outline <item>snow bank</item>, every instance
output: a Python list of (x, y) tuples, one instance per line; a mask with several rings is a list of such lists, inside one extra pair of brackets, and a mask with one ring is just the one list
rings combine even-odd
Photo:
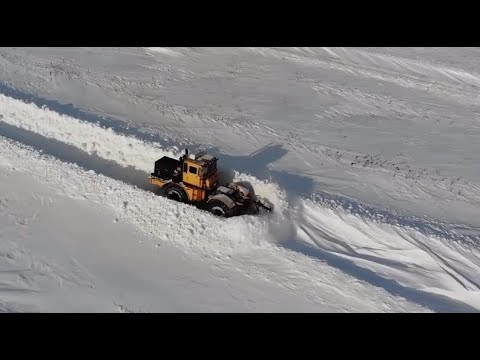
[[(382, 287), (404, 298), (411, 298), (423, 305), (443, 309), (446, 304), (429, 294), (437, 293), (468, 300), (480, 308), (478, 299), (471, 299), (471, 291), (477, 292), (479, 265), (474, 255), (466, 256), (456, 245), (395, 225), (383, 225), (361, 216), (350, 214), (302, 199), (288, 205), (285, 192), (277, 185), (234, 170), (235, 180), (251, 182), (257, 194), (265, 196), (277, 206), (274, 216), (220, 219), (186, 204), (179, 204), (91, 171), (85, 172), (76, 165), (66, 166), (48, 159), (57, 165), (49, 167), (48, 177), (39, 154), (31, 153), (22, 157), (39, 161), (19, 161), (24, 170), (57, 188), (59, 179), (68, 179), (68, 186), (61, 186), (61, 191), (67, 195), (81, 200), (87, 198), (112, 208), (116, 215), (115, 221), (129, 221), (143, 232), (164, 242), (179, 245), (187, 252), (209, 258), (230, 258), (240, 254), (243, 262), (251, 256), (260, 277), (282, 276), (258, 268), (259, 253), (283, 264), (274, 270), (285, 273), (305, 271), (301, 277), (306, 288), (316, 281), (312, 274), (320, 275), (318, 261), (327, 261), (331, 266), (378, 287)], [(102, 127), (0, 95), (0, 120), (8, 124), (75, 147), (89, 154), (113, 161), (125, 167), (131, 166), (146, 173), (150, 172), (154, 161), (164, 155), (177, 157), (182, 153), (178, 148), (164, 149), (159, 145), (123, 135)], [(341, 261), (349, 258), (357, 267)], [(392, 286), (390, 280), (401, 284)], [(7, 150), (12, 143), (5, 143)], [(415, 291), (427, 291), (426, 295)], [(249, 273), (256, 272), (249, 267)], [(366, 269), (373, 274), (365, 274)]]
[[(183, 150), (176, 147), (164, 149), (160, 144), (144, 141), (131, 136), (116, 133), (113, 129), (103, 127), (52, 111), (46, 108), (40, 108), (32, 103), (26, 103), (0, 94), (0, 120), (6, 123), (76, 147), (90, 154), (95, 154), (102, 158), (113, 161), (125, 167), (131, 166), (148, 174), (153, 171), (154, 162), (161, 157), (166, 156), (177, 158), (183, 154)], [(234, 181), (247, 181), (252, 184), (257, 194), (265, 197), (271, 201), (278, 210), (287, 206), (285, 192), (280, 189), (278, 185), (266, 181), (262, 181), (254, 177), (228, 168), (220, 159), (219, 168), (228, 171), (234, 171)]]
[(0, 93), (0, 120), (4, 122), (74, 146), (90, 154), (95, 154), (103, 158), (115, 161), (125, 167), (130, 166), (146, 172), (152, 172), (154, 161), (163, 156), (179, 157), (181, 151), (173, 149), (164, 149), (155, 143), (147, 143), (134, 137), (119, 135), (110, 128), (106, 128), (49, 110), (45, 107), (41, 108), (32, 103), (28, 104), (5, 96)]
[[(2, 155), (11, 164), (15, 164), (17, 171), (27, 173), (35, 179), (46, 184), (56, 193), (68, 196), (79, 201), (93, 201), (113, 211), (112, 223), (128, 222), (155, 241), (160, 249), (165, 242), (181, 249), (189, 254), (212, 264), (212, 270), (224, 267), (260, 281), (266, 281), (270, 286), (286, 290), (296, 294), (301, 293), (309, 303), (321, 304), (322, 311), (428, 311), (423, 307), (364, 282), (360, 282), (339, 270), (318, 262), (305, 256), (274, 245), (268, 242), (269, 227), (267, 218), (257, 217), (249, 217), (222, 219), (184, 204), (173, 202), (113, 179), (85, 170), (74, 164), (67, 164), (14, 142), (0, 137), (0, 144)], [(362, 294), (362, 296), (344, 296), (348, 294)], [(12, 311), (11, 305), (7, 310)]]

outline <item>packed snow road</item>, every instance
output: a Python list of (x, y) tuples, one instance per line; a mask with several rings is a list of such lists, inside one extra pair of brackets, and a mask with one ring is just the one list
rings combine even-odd
[[(319, 311), (417, 311), (429, 309), (435, 311), (473, 311), (480, 308), (479, 288), (480, 260), (476, 234), (457, 234), (441, 224), (422, 219), (415, 221), (382, 221), (380, 212), (366, 217), (367, 212), (349, 211), (340, 202), (323, 197), (318, 200), (294, 197), (275, 183), (260, 180), (251, 175), (224, 167), (224, 175), (250, 181), (258, 192), (275, 203), (277, 211), (271, 216), (220, 219), (187, 205), (175, 203), (154, 195), (145, 183), (155, 160), (166, 154), (176, 156), (182, 150), (173, 146), (169, 148), (87, 122), (0, 95), (0, 130), (3, 167), (33, 178), (61, 195), (81, 201), (96, 202), (112, 214), (109, 224), (131, 224), (161, 250), (166, 244), (225, 271), (238, 271), (253, 282), (265, 282), (291, 296), (298, 294), (298, 311), (314, 308)], [(437, 229), (437, 233), (427, 232), (426, 228)]]

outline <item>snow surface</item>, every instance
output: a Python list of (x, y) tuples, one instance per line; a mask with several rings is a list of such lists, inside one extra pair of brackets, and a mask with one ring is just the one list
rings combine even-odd
[(0, 158), (2, 198), (0, 203), (1, 225), (1, 306), (4, 311), (139, 311), (312, 311), (426, 311), (419, 306), (354, 278), (338, 270), (274, 246), (265, 239), (277, 235), (265, 222), (257, 219), (223, 220), (185, 205), (181, 206), (125, 183), (58, 160), (2, 138), (0, 142), (3, 151)]
[[(480, 307), (480, 220), (479, 115), (480, 55), (475, 48), (442, 49), (264, 48), (105, 48), (1, 48), (0, 57), (0, 121), (1, 237), (0, 310), (7, 311), (418, 311), (478, 311)], [(174, 203), (155, 195), (146, 180), (155, 160), (164, 155), (178, 157), (186, 146), (192, 151), (203, 149), (219, 157), (223, 178), (250, 181), (256, 192), (274, 202), (277, 211), (270, 216), (219, 219), (187, 205)]]

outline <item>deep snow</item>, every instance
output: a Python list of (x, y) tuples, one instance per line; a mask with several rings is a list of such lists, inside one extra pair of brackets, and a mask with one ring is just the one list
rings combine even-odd
[[(374, 205), (479, 228), (479, 119), (480, 114), (478, 48), (430, 49), (278, 48), (181, 48), (177, 49), (107, 48), (2, 48), (0, 52), (0, 80), (23, 91), (99, 115), (95, 120), (111, 124), (163, 144), (194, 147), (202, 146), (222, 157), (223, 162), (242, 172), (248, 172), (260, 179), (272, 179), (294, 196), (326, 191)], [(78, 111), (68, 106), (59, 106), (58, 111), (78, 117)], [(250, 155), (263, 147), (253, 160)]]
[(298, 255), (288, 253), (265, 242), (268, 229), (264, 223), (251, 220), (222, 220), (188, 206), (182, 206), (121, 182), (35, 152), (18, 144), (0, 138), (3, 151), (0, 156), (1, 206), (1, 251), (2, 281), (0, 303), (4, 311), (102, 311), (261, 311), (265, 312), (278, 311), (426, 311), (419, 306), (323, 264)]
[[(237, 283), (247, 296), (265, 281), (278, 287), (297, 291), (285, 291), (282, 300), (274, 301), (274, 291), (266, 290), (264, 299), (250, 298), (257, 306), (246, 310), (341, 311), (420, 311), (419, 305), (435, 311), (472, 311), (480, 308), (478, 254), (479, 234), (478, 101), (479, 69), (475, 49), (440, 50), (396, 49), (227, 49), (0, 49), (0, 89), (6, 96), (0, 95), (0, 135), (94, 172), (92, 183), (120, 182), (123, 191), (82, 184), (59, 193), (78, 199), (72, 202), (96, 200), (99, 204), (98, 221), (106, 224), (105, 206), (118, 214), (118, 226), (122, 221), (161, 243), (206, 263), (221, 262), (218, 274), (235, 269), (252, 277), (247, 281), (239, 277)], [(166, 203), (152, 194), (145, 180), (156, 159), (165, 154), (177, 156), (185, 145), (194, 150), (203, 147), (219, 156), (224, 176), (251, 181), (257, 191), (274, 202), (278, 211), (271, 217), (219, 220), (183, 205)], [(53, 179), (34, 165), (32, 174), (40, 183), (64, 189), (67, 175)], [(245, 310), (238, 302), (226, 299), (215, 307), (200, 299), (202, 310)], [(27, 164), (29, 155), (8, 142), (15, 150), (0, 152), (5, 159), (14, 157), (17, 162)], [(98, 294), (99, 303), (116, 292), (107, 279)], [(174, 311), (179, 309), (148, 302), (147, 308)], [(67, 171), (65, 166), (52, 159), (56, 173)], [(213, 278), (207, 286), (221, 293), (221, 286)], [(174, 218), (188, 219), (188, 226), (178, 228)], [(7, 301), (5, 309), (13, 309), (22, 302)], [(155, 283), (151, 291), (159, 294), (164, 284)], [(139, 297), (126, 306), (141, 308)], [(108, 279), (103, 270), (95, 269), (95, 276)], [(131, 285), (126, 281), (119, 286), (128, 289)], [(187, 264), (172, 268), (177, 273)], [(92, 261), (86, 268), (96, 268)]]

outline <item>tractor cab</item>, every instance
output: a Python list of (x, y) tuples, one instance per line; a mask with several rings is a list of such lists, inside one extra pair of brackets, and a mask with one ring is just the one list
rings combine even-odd
[(180, 158), (183, 163), (182, 174), (182, 179), (183, 183), (197, 187), (201, 189), (210, 190), (217, 186), (219, 178), (217, 170), (217, 158), (202, 152), (195, 154), (188, 154), (188, 150), (186, 150), (184, 155)]
[(165, 156), (155, 162), (154, 172), (149, 177), (149, 182), (159, 188), (167, 198), (182, 202), (195, 204), (215, 214), (227, 217), (244, 214), (257, 213), (263, 208), (269, 212), (273, 210), (273, 204), (255, 194), (249, 183), (241, 182), (232, 182), (219, 187), (219, 176), (217, 168), (217, 158), (202, 152), (189, 155), (187, 148), (184, 155), (177, 159), (173, 159)]

